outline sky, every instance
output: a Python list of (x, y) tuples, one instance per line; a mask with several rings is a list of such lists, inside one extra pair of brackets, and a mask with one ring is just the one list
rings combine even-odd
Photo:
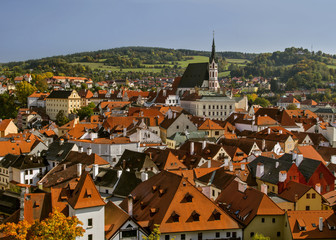
[(288, 47), (302, 47), (316, 51), (321, 50), (327, 53), (336, 54), (336, 33), (335, 29), (336, 17), (335, 11), (336, 5), (336, 0), (51, 0), (0, 0), (0, 7), (1, 16), (0, 25), (0, 62), (18, 61), (79, 52), (130, 46), (142, 46), (172, 48), (176, 49), (211, 50), (212, 35), (215, 30), (216, 51), (233, 51), (257, 53), (264, 52), (282, 51)]

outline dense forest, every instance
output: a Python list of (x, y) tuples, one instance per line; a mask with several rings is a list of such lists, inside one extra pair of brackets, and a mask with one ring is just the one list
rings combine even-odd
[(276, 51), (278, 52), (260, 54), (245, 66), (239, 66), (235, 64), (228, 65), (228, 70), (230, 70), (231, 77), (243, 77), (247, 78), (251, 76), (259, 76), (269, 78), (277, 78), (286, 84), (286, 90), (292, 90), (300, 88), (309, 89), (313, 88), (324, 87), (329, 82), (334, 82), (336, 75), (335, 55), (330, 55), (320, 52), (314, 53), (302, 48), (293, 48), (288, 48), (283, 52)]

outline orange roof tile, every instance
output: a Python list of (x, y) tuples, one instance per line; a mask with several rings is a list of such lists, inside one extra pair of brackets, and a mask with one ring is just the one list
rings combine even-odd
[(200, 125), (198, 129), (201, 130), (224, 130), (224, 128), (220, 126), (220, 125), (209, 119), (207, 119), (203, 122), (204, 123)]
[(322, 157), (316, 150), (313, 146), (309, 145), (305, 146), (298, 146), (298, 150), (302, 153), (304, 158), (308, 158), (320, 161), (324, 164), (326, 165), (326, 163)]
[(88, 172), (84, 172), (81, 176), (81, 177), (72, 195), (68, 201), (69, 205), (74, 209), (88, 208), (90, 207), (103, 206), (106, 204), (105, 203), (101, 197), (93, 181)]

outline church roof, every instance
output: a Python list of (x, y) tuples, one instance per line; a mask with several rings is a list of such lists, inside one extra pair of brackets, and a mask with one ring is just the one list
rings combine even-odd
[(209, 78), (208, 63), (190, 63), (184, 73), (182, 77), (178, 86), (178, 88), (188, 88), (201, 87), (203, 83), (204, 80), (209, 80)]

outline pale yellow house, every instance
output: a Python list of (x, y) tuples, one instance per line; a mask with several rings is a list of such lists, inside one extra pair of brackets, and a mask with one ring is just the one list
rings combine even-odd
[(4, 137), (9, 134), (14, 134), (18, 133), (18, 129), (16, 125), (14, 123), (12, 119), (3, 119), (5, 120), (0, 120), (0, 137)]
[(81, 98), (75, 89), (71, 91), (55, 91), (51, 92), (49, 96), (46, 99), (46, 112), (50, 119), (55, 120), (58, 113), (62, 110), (63, 110), (65, 115), (69, 117), (69, 114), (73, 113), (75, 109), (77, 109), (81, 107)]
[(207, 133), (207, 137), (213, 137), (217, 139), (223, 135), (224, 133), (224, 128), (220, 126), (220, 125), (209, 119), (206, 119), (198, 128), (198, 130), (203, 131), (204, 131)]
[(262, 234), (273, 240), (283, 240), (285, 236), (289, 234), (289, 230), (288, 225), (285, 224), (285, 212), (265, 194), (253, 188), (249, 188), (246, 183), (233, 181), (224, 188), (216, 200), (216, 201), (224, 211), (238, 221), (244, 226), (243, 240), (248, 240), (253, 239), (258, 234)]
[(280, 203), (277, 205), (280, 207), (284, 210), (322, 210), (322, 197), (313, 187), (292, 181), (290, 181), (290, 182), (286, 184), (285, 188), (278, 196), (283, 199), (288, 201), (289, 202), (284, 205)]

